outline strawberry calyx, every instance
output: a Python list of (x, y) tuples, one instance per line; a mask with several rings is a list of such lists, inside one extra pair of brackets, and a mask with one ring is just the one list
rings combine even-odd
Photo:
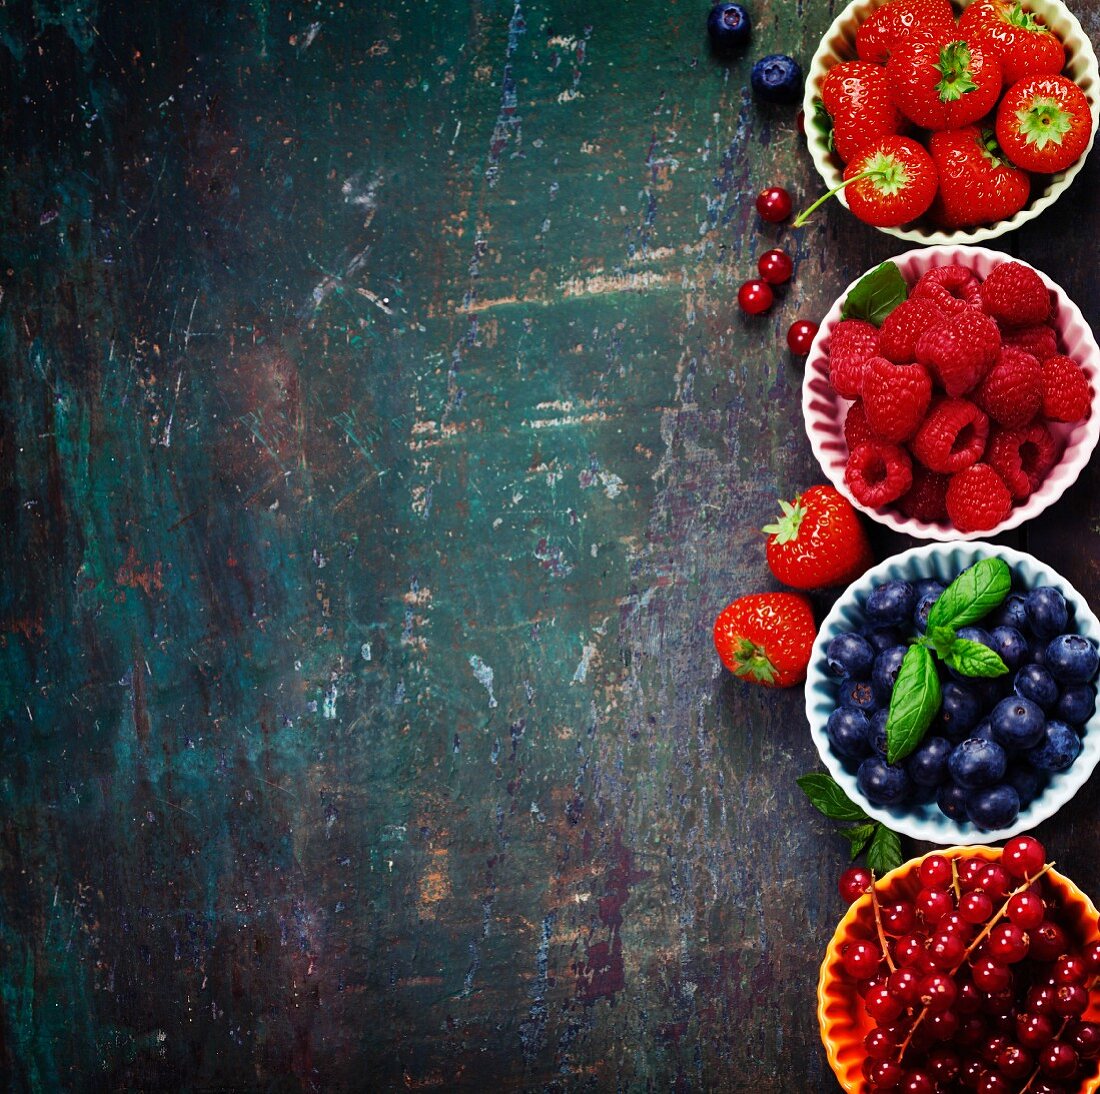
[(1027, 31), (1047, 34), (1051, 33), (1048, 28), (1038, 21), (1034, 15), (1024, 9), (1021, 2), (1018, 0), (1011, 8), (1002, 9), (1001, 16), (1004, 22), (1013, 27)]
[(774, 682), (776, 671), (763, 646), (742, 637), (736, 641), (732, 656), (738, 666), (732, 671), (738, 677), (769, 685)]
[(994, 130), (984, 127), (980, 132), (980, 137), (979, 141), (983, 157), (993, 169), (1010, 166), (1010, 162), (1004, 154), (997, 140)]
[(1026, 143), (1041, 151), (1049, 144), (1061, 145), (1063, 138), (1073, 127), (1073, 117), (1054, 96), (1040, 96), (1030, 100), (1028, 104), (1015, 112), (1019, 133), (1024, 139)]
[(940, 49), (939, 61), (933, 66), (941, 73), (941, 78), (934, 87), (942, 103), (960, 100), (965, 93), (979, 89), (971, 71), (971, 48), (965, 40), (956, 40), (947, 43)]
[(869, 178), (883, 197), (892, 197), (902, 192), (910, 181), (909, 172), (905, 163), (893, 153), (876, 150), (869, 157), (863, 170), (844, 181), (820, 197), (796, 217), (792, 223), (793, 227), (803, 227), (812, 214), (829, 199), (851, 184)]
[(777, 521), (762, 528), (762, 532), (774, 536), (776, 543), (782, 545), (797, 540), (800, 526), (807, 512), (806, 507), (802, 505), (800, 497), (796, 497), (793, 503), (782, 500), (778, 501), (782, 511), (782, 515)]

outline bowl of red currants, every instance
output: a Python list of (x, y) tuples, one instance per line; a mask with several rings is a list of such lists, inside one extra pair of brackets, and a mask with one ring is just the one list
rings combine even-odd
[(851, 903), (828, 947), (818, 982), (818, 1020), (829, 1061), (844, 1091), (901, 1091), (920, 1094), (973, 1089), (993, 1094), (1082, 1094), (1100, 1087), (1100, 923), (1092, 901), (1047, 861), (1044, 846), (1031, 836), (1016, 836), (1003, 846), (951, 847), (911, 860), (876, 881), (864, 868), (853, 867), (841, 878), (841, 893)]
[(1058, 573), (1026, 553), (981, 542), (924, 545), (891, 557), (868, 571), (840, 596), (818, 630), (807, 671), (806, 706), (811, 736), (828, 771), (852, 801), (894, 831), (937, 844), (985, 843), (1024, 832), (1052, 816), (1084, 785), (1100, 760), (1100, 717), (1097, 713), (1097, 678), (1100, 671), (1100, 623), (1080, 593)]

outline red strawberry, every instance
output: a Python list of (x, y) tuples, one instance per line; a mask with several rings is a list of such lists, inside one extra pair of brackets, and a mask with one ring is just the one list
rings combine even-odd
[(948, 517), (958, 530), (965, 533), (991, 530), (1007, 518), (1012, 506), (1012, 499), (1008, 488), (994, 469), (987, 463), (978, 463), (952, 476), (946, 494), (946, 504)]
[(894, 100), (903, 115), (920, 127), (933, 130), (955, 129), (977, 121), (993, 108), (1001, 91), (1002, 79), (1000, 62), (985, 45), (953, 28), (947, 29), (941, 27), (919, 31), (895, 47), (886, 68), (893, 90)]
[(947, 228), (954, 228), (984, 224), (1011, 217), (1026, 205), (1030, 194), (1030, 179), (1027, 173), (1012, 166), (1001, 154), (991, 130), (969, 126), (961, 129), (933, 132), (929, 140), (929, 149), (939, 177), (939, 193), (931, 211), (937, 222)]
[(1048, 419), (1061, 422), (1075, 422), (1088, 418), (1092, 402), (1092, 390), (1086, 375), (1079, 365), (1068, 356), (1055, 355), (1043, 362), (1041, 373), (1042, 397), (1041, 406), (1042, 412)]
[(1033, 356), (1013, 347), (1002, 347), (998, 359), (976, 390), (974, 400), (995, 422), (1009, 429), (1021, 429), (1033, 419), (1041, 408), (1043, 397), (1043, 375), (1038, 362)]
[(1044, 323), (1051, 311), (1050, 293), (1036, 270), (1019, 262), (1000, 262), (982, 282), (979, 290), (983, 310), (1004, 326), (1027, 326)]
[(869, 426), (865, 410), (861, 399), (856, 399), (849, 407), (844, 421), (843, 430), (846, 444), (850, 452), (867, 441), (874, 439), (874, 435)]
[(846, 399), (855, 399), (860, 395), (864, 362), (878, 351), (878, 331), (873, 325), (862, 320), (846, 319), (839, 322), (833, 330), (828, 344), (829, 360), (829, 379), (835, 391)]
[(768, 687), (788, 687), (804, 681), (816, 632), (811, 605), (807, 598), (798, 594), (776, 592), (746, 595), (733, 601), (716, 618), (713, 631), (714, 644), (722, 662), (731, 672), (745, 680)]
[(930, 471), (919, 464), (914, 464), (912, 485), (909, 491), (899, 499), (898, 506), (905, 515), (915, 519), (927, 522), (936, 522), (946, 518), (946, 493), (949, 482), (949, 476)]
[(883, 357), (872, 357), (865, 363), (862, 390), (864, 407), (869, 425), (878, 438), (897, 443), (912, 437), (920, 426), (930, 403), (932, 394), (932, 382), (927, 370), (920, 364), (896, 364)]
[(879, 137), (898, 133), (902, 120), (893, 102), (883, 66), (858, 61), (841, 62), (830, 70), (822, 83), (821, 96), (823, 104), (833, 121), (833, 142), (838, 155), (846, 163)]
[(976, 308), (964, 307), (959, 313), (923, 334), (916, 344), (917, 360), (929, 367), (948, 395), (953, 397), (965, 394), (978, 384), (996, 359), (1001, 345), (999, 331), (994, 321)]
[(991, 435), (986, 453), (986, 460), (1001, 476), (1015, 499), (1023, 502), (1039, 486), (1057, 462), (1059, 455), (1058, 444), (1048, 428), (1040, 421), (1035, 421), (1022, 430), (995, 429)]
[(1051, 174), (1064, 170), (1077, 160), (1086, 148), (1092, 135), (1092, 121), (1088, 99), (1080, 88), (1069, 79), (1056, 75), (1028, 76), (1013, 84), (1005, 93), (997, 109), (996, 120), (996, 137), (1007, 155), (1018, 167), (1041, 174)]
[(860, 504), (873, 508), (888, 504), (898, 499), (910, 488), (912, 481), (912, 463), (908, 452), (899, 445), (874, 440), (862, 444), (852, 451), (845, 469), (845, 483)]
[(876, 10), (860, 24), (856, 34), (856, 49), (860, 60), (885, 64), (896, 42), (904, 40), (914, 31), (934, 27), (953, 28), (955, 24), (954, 13), (948, 0), (892, 0)]
[(900, 364), (915, 361), (915, 344), (924, 332), (943, 322), (944, 318), (943, 312), (928, 299), (910, 298), (897, 305), (887, 316), (879, 329), (879, 352), (883, 357)]
[(934, 165), (929, 155), (919, 143), (909, 138), (898, 136), (886, 136), (866, 147), (850, 161), (844, 172), (847, 202), (852, 213), (866, 223), (880, 227), (890, 227), (908, 223), (921, 215), (929, 208), (936, 194), (937, 178)]
[(1008, 86), (1029, 75), (1058, 75), (1065, 64), (1065, 52), (1062, 42), (1033, 14), (1024, 10), (1019, 0), (975, 0), (963, 12), (959, 19), (959, 30), (984, 43), (998, 56), (1002, 66), (1004, 86)]
[(984, 452), (989, 431), (989, 420), (976, 404), (964, 399), (944, 398), (933, 404), (910, 446), (915, 457), (929, 470), (947, 474), (955, 473), (975, 463)]
[(772, 573), (781, 582), (799, 590), (813, 590), (851, 582), (874, 562), (867, 536), (852, 505), (832, 486), (821, 485), (809, 488), (794, 498), (792, 502), (780, 501), (782, 515), (777, 521), (762, 528), (769, 537), (766, 547), (766, 557)]
[(1002, 345), (1012, 345), (1034, 356), (1041, 364), (1058, 352), (1057, 337), (1055, 331), (1045, 323), (1016, 328), (1006, 328), (1002, 326)]
[(980, 307), (980, 279), (968, 267), (952, 264), (930, 268), (917, 282), (910, 295), (910, 299), (927, 299), (947, 315), (956, 314), (967, 306)]

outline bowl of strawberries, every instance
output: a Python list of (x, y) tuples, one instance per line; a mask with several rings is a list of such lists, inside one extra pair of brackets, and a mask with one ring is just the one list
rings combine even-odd
[(804, 102), (808, 148), (826, 187), (860, 219), (898, 237), (928, 244), (971, 243), (998, 236), (1036, 217), (1066, 190), (1083, 166), (1100, 119), (1100, 74), (1092, 44), (1074, 14), (1059, 0), (931, 0), (851, 0), (824, 35), (808, 70)]
[(807, 360), (803, 384), (803, 412), (812, 450), (829, 480), (855, 506), (894, 531), (924, 539), (965, 539), (996, 534), (1021, 525), (1057, 501), (1085, 467), (1100, 437), (1100, 349), (1080, 310), (1060, 287), (1039, 270), (1001, 253), (976, 246), (916, 248), (884, 263), (849, 285), (823, 319)]

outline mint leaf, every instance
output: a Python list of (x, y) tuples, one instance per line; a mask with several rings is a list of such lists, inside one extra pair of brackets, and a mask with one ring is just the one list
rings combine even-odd
[(971, 677), (994, 677), (1006, 674), (1008, 669), (1000, 655), (982, 644), (968, 639), (956, 638), (949, 653), (943, 658), (946, 664), (957, 671)]
[(941, 694), (938, 676), (929, 650), (921, 645), (912, 645), (906, 652), (894, 684), (886, 726), (887, 748), (887, 761), (891, 764), (897, 763), (917, 747), (940, 706)]
[(949, 627), (938, 626), (933, 629), (926, 629), (926, 636), (921, 640), (922, 644), (932, 649), (941, 659), (945, 659), (950, 653), (956, 641), (955, 629)]
[(864, 849), (874, 834), (877, 826), (877, 822), (870, 822), (850, 827), (838, 829), (839, 833), (850, 842), (851, 856), (853, 861)]
[(892, 261), (885, 261), (860, 279), (847, 296), (842, 309), (842, 319), (862, 319), (878, 327), (896, 306), (905, 301), (909, 289), (897, 266)]
[(812, 119), (812, 126), (819, 132), (828, 151), (832, 153), (835, 149), (834, 138), (834, 124), (821, 99), (814, 99), (814, 111)]
[(810, 773), (797, 778), (797, 782), (813, 806), (826, 817), (833, 820), (848, 821), (865, 821), (869, 819), (865, 811), (848, 797), (831, 775), (824, 773)]
[(890, 871), (903, 863), (900, 840), (897, 834), (882, 824), (877, 824), (876, 829), (867, 852), (867, 865), (874, 873), (877, 879)]
[(1011, 573), (1007, 564), (999, 558), (981, 559), (960, 574), (937, 599), (929, 613), (926, 630), (933, 635), (938, 627), (955, 629), (976, 622), (1000, 604), (1011, 589)]

